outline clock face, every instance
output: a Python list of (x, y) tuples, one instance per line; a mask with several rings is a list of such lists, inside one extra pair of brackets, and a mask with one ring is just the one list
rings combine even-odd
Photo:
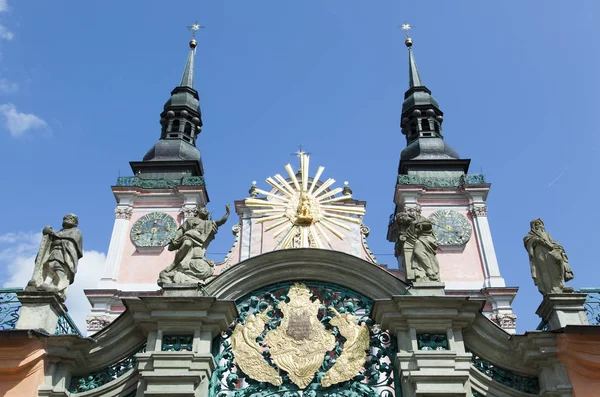
[(470, 239), (472, 232), (472, 227), (468, 219), (458, 212), (451, 210), (440, 210), (435, 212), (428, 218), (432, 224), (437, 243), (442, 246), (456, 246), (466, 244)]
[(166, 246), (175, 235), (177, 228), (176, 220), (168, 214), (158, 212), (154, 212), (145, 215), (138, 219), (134, 224), (130, 233), (131, 238), (134, 244), (139, 247), (159, 247)]

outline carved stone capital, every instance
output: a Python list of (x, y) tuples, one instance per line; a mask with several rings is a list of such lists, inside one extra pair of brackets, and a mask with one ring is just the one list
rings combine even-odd
[(87, 326), (87, 330), (95, 332), (99, 331), (110, 324), (113, 320), (109, 317), (104, 315), (97, 315), (95, 316), (87, 316), (86, 321)]
[(403, 211), (407, 213), (411, 216), (416, 218), (417, 217), (421, 215), (421, 210), (422, 212), (421, 206), (417, 204), (417, 205), (412, 206), (408, 207), (405, 207)]
[(516, 320), (517, 316), (513, 313), (495, 313), (489, 317), (491, 321), (495, 323), (503, 329), (516, 329)]
[(133, 208), (131, 207), (117, 207), (114, 212), (115, 213), (116, 219), (123, 219), (130, 220), (133, 212)]
[(471, 214), (474, 216), (480, 217), (487, 216), (488, 209), (489, 208), (485, 205), (481, 206), (474, 206), (471, 210)]
[(198, 212), (197, 207), (193, 206), (182, 206), (179, 212), (183, 214), (184, 220), (186, 220), (195, 216), (196, 216), (197, 212)]

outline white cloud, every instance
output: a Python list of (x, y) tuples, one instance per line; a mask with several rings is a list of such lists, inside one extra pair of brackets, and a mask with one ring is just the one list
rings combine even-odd
[(0, 105), (0, 114), (4, 116), (5, 122), (5, 126), (9, 131), (13, 137), (18, 137), (31, 130), (42, 129), (47, 129), (47, 123), (36, 115), (29, 113), (18, 112), (15, 106), (9, 103)]
[(0, 38), (3, 39), (11, 41), (14, 37), (14, 34), (5, 27), (4, 25), (0, 24)]
[(19, 89), (19, 85), (4, 78), (0, 79), (0, 93), (13, 93), (18, 91)]
[(8, 7), (7, 0), (0, 0), (0, 12), (4, 12), (8, 10)]
[[(41, 233), (27, 233), (19, 232), (0, 235), (0, 268), (5, 271), (2, 287), (25, 287), (32, 275), (35, 259), (41, 238)], [(89, 314), (91, 307), (83, 291), (84, 289), (95, 288), (103, 272), (105, 260), (105, 254), (97, 251), (84, 251), (83, 257), (79, 262), (75, 281), (69, 288), (66, 303), (68, 313), (85, 336), (86, 326), (85, 318)]]

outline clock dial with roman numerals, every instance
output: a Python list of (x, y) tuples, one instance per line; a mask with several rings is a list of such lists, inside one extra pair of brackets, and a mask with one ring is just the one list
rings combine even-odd
[(131, 239), (136, 246), (141, 247), (162, 247), (167, 245), (175, 235), (177, 228), (177, 224), (174, 218), (165, 213), (157, 212), (152, 212), (141, 217), (135, 222), (131, 230), (130, 235)]
[(452, 210), (439, 210), (430, 215), (428, 219), (431, 221), (436, 239), (437, 243), (442, 246), (458, 246), (466, 244), (470, 239), (472, 232), (472, 227), (470, 222), (464, 215)]

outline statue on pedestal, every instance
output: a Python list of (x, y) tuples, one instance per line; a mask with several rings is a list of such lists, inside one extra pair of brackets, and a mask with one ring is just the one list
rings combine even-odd
[(406, 277), (408, 281), (419, 282), (440, 282), (439, 269), (439, 263), (437, 257), (437, 245), (433, 230), (432, 223), (426, 218), (420, 215), (419, 211), (411, 211), (408, 209), (401, 212), (396, 216), (395, 220), (399, 233), (397, 248), (402, 256), (404, 265), (406, 270)]
[(169, 244), (167, 248), (171, 251), (177, 251), (172, 264), (160, 272), (158, 281), (159, 285), (166, 284), (184, 284), (197, 283), (206, 279), (213, 274), (215, 265), (213, 261), (205, 258), (206, 250), (208, 246), (215, 236), (219, 227), (223, 225), (227, 220), (230, 213), (230, 206), (226, 204), (226, 213), (219, 221), (211, 221), (210, 214), (205, 207), (198, 207), (196, 215), (186, 220), (178, 229), (175, 236)]
[(545, 229), (544, 222), (538, 218), (530, 222), (531, 230), (524, 238), (524, 244), (529, 256), (532, 277), (540, 293), (544, 295), (555, 293), (572, 292), (574, 291), (572, 287), (565, 286), (565, 282), (575, 278), (568, 262), (568, 258), (562, 245), (553, 240), (549, 233)]
[(27, 291), (47, 291), (57, 293), (59, 299), (64, 302), (67, 294), (67, 287), (73, 283), (77, 268), (79, 259), (83, 257), (82, 238), (82, 234), (78, 227), (78, 217), (74, 214), (69, 214), (63, 217), (62, 229), (56, 232), (50, 226), (46, 226), (42, 231), (43, 235), (39, 250), (35, 260), (34, 272), (32, 277), (25, 289)]

